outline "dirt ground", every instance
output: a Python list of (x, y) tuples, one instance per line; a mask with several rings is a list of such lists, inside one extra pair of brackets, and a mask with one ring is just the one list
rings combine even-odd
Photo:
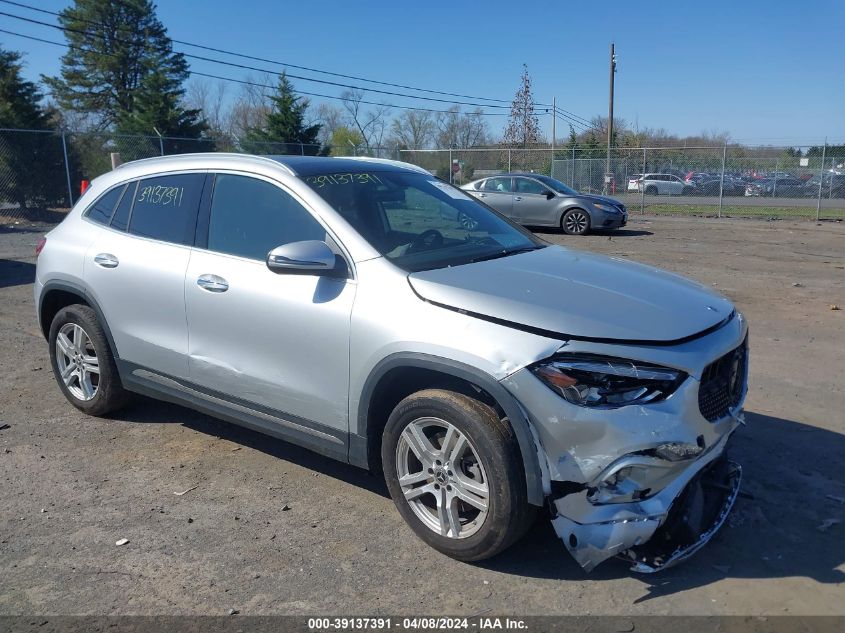
[(656, 575), (634, 575), (621, 561), (610, 561), (586, 576), (555, 537), (549, 522), (541, 519), (525, 539), (496, 559), (475, 565), (456, 562), (427, 547), (402, 523), (381, 481), (361, 471), (182, 408), (141, 398), (111, 420), (82, 416), (65, 401), (52, 379), (46, 345), (36, 325), (33, 303), (34, 245), (49, 225), (0, 225), (0, 571), (0, 614), (224, 614), (235, 608), (243, 614), (476, 614), (488, 609), (501, 614), (845, 614), (845, 390), (845, 224), (634, 217), (625, 231), (579, 238), (544, 232), (549, 241), (657, 265), (696, 278), (732, 298), (750, 321), (752, 357), (747, 424), (736, 436), (732, 456), (744, 465), (746, 498), (740, 499), (729, 522), (711, 544), (686, 564)]

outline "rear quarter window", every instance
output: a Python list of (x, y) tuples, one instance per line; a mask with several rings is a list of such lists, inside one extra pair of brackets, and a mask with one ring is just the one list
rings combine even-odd
[(127, 189), (120, 201), (112, 217), (110, 226), (114, 229), (125, 231), (128, 225), (130, 213), (134, 201), (137, 184), (137, 180), (128, 184)]
[(107, 225), (111, 219), (113, 211), (118, 203), (125, 188), (125, 185), (120, 185), (111, 189), (99, 197), (85, 212), (85, 217), (97, 223)]
[(134, 195), (134, 203), (129, 224), (129, 233), (139, 236), (184, 245), (193, 244), (198, 209), (205, 178), (204, 173), (159, 176), (145, 179), (139, 182)]

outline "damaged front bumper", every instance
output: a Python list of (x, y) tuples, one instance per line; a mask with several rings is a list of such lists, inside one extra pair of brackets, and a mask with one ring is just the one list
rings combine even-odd
[(652, 497), (628, 503), (591, 504), (596, 492), (589, 489), (557, 499), (553, 504), (557, 515), (552, 522), (554, 529), (576, 561), (588, 572), (610, 557), (616, 556), (632, 562), (632, 571), (649, 573), (665, 569), (690, 557), (710, 540), (724, 523), (739, 493), (741, 474), (740, 465), (727, 461), (725, 449), (730, 432), (717, 444), (691, 464), (668, 485)]

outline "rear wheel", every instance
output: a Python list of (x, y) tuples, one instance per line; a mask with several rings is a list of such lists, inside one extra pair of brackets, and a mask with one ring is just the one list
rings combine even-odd
[(588, 213), (581, 209), (571, 209), (565, 213), (561, 220), (561, 227), (566, 234), (573, 235), (584, 235), (590, 230), (590, 217)]
[(395, 408), (386, 425), (382, 443), (382, 460), (387, 484), (398, 511), (418, 536), (432, 547), (458, 560), (473, 561), (486, 559), (504, 550), (519, 538), (531, 524), (535, 516), (534, 508), (527, 503), (525, 479), (518, 444), (509, 425), (500, 419), (492, 408), (466, 395), (444, 390), (425, 390), (407, 397)]
[(128, 394), (122, 387), (114, 359), (102, 328), (94, 312), (89, 306), (76, 304), (64, 308), (57, 313), (52, 322), (48, 338), (51, 364), (57, 383), (68, 401), (81, 411), (91, 415), (105, 415), (118, 409), (128, 401)]
[(649, 195), (658, 195), (658, 191), (657, 187), (653, 185), (650, 185), (645, 188), (644, 194)]

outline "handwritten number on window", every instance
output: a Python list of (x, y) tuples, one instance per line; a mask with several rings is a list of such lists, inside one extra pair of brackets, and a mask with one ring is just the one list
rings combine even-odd
[(152, 186), (146, 186), (141, 190), (140, 195), (136, 201), (138, 203), (145, 203), (153, 205), (181, 207), (184, 191), (184, 187)]
[(310, 176), (306, 178), (306, 182), (318, 189), (328, 186), (335, 185), (362, 184), (374, 183), (375, 184), (383, 184), (377, 175), (370, 173), (347, 173), (345, 174), (330, 174), (326, 175)]

